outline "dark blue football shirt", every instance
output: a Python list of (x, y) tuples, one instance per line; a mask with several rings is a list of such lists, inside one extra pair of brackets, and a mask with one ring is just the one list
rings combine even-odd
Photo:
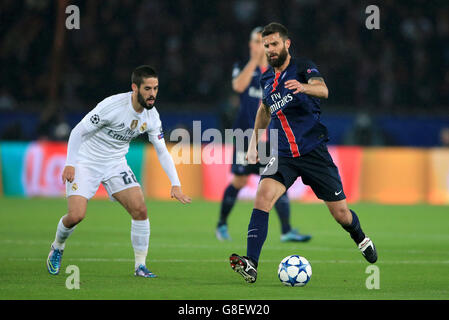
[[(235, 120), (233, 129), (241, 129), (244, 131), (249, 128), (254, 128), (254, 124), (258, 108), (260, 104), (262, 97), (262, 89), (260, 86), (260, 78), (262, 74), (262, 70), (258, 67), (257, 67), (254, 72), (250, 83), (246, 90), (240, 94), (240, 106), (239, 111)], [(232, 77), (233, 79), (239, 75), (244, 66), (244, 65), (237, 63), (233, 66)]]
[(269, 109), (271, 116), (271, 121), (268, 129), (278, 129), (278, 155), (288, 157), (298, 157), (311, 151), (323, 141), (329, 141), (327, 128), (320, 122), (320, 99), (303, 93), (293, 94), (293, 90), (289, 90), (284, 87), (285, 81), (295, 79), (302, 83), (307, 83), (310, 78), (315, 77), (322, 77), (315, 64), (309, 60), (302, 58), (295, 59), (292, 57), (288, 67), (282, 72), (276, 74), (272, 66), (261, 76), (260, 83), (263, 93), (262, 101)]

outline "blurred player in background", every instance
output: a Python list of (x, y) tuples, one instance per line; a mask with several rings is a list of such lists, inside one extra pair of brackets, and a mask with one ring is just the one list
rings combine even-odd
[[(292, 58), (289, 52), (291, 41), (288, 37), (288, 31), (282, 24), (272, 23), (264, 27), (262, 34), (263, 43), (270, 67), (262, 76), (260, 82), (263, 92), (262, 103), (257, 112), (254, 128), (247, 155), (248, 163), (256, 163), (258, 158), (257, 147), (259, 129), (269, 128), (278, 130), (278, 153), (272, 157), (261, 176), (247, 234), (247, 256), (233, 254), (229, 257), (232, 269), (242, 275), (248, 283), (256, 282), (258, 263), (262, 247), (267, 237), (269, 212), (277, 201), (300, 175), (305, 184), (310, 186), (318, 198), (324, 201), (333, 217), (350, 235), (367, 261), (373, 263), (377, 261), (377, 253), (374, 244), (363, 232), (357, 214), (348, 208), (339, 173), (326, 146), (328, 139), (327, 128), (320, 122), (320, 98), (328, 98), (328, 89), (316, 65), (309, 60), (302, 58)], [(271, 166), (278, 170), (270, 170)]]
[(183, 194), (174, 163), (166, 147), (163, 136), (162, 125), (157, 111), (154, 106), (158, 91), (158, 76), (154, 69), (145, 65), (136, 68), (132, 74), (132, 92), (123, 93), (111, 96), (102, 101), (82, 119), (72, 131), (69, 138), (66, 165), (62, 174), (63, 181), (66, 185), (66, 192), (68, 204), (68, 213), (61, 218), (57, 227), (56, 236), (47, 260), (47, 269), (50, 274), (55, 275), (59, 273), (66, 240), (85, 216), (88, 202), (95, 194), (100, 184), (104, 185), (112, 201), (118, 201), (128, 212), (132, 216), (131, 227), (131, 240), (135, 256), (134, 275), (151, 279), (157, 276), (146, 267), (146, 258), (148, 250), (150, 227), (147, 211), (142, 190), (127, 162), (125, 156), (128, 152), (130, 140), (142, 134), (147, 132), (149, 140), (154, 146), (161, 164), (172, 184), (171, 196), (182, 203), (190, 203), (191, 199)]
[[(241, 129), (244, 131), (254, 126), (257, 111), (261, 102), (262, 94), (262, 89), (260, 86), (260, 77), (268, 67), (268, 63), (262, 43), (262, 27), (256, 27), (250, 34), (249, 48), (250, 50), (250, 60), (243, 68), (239, 63), (235, 64), (232, 75), (232, 86), (235, 91), (240, 94), (240, 108), (233, 129)], [(263, 166), (259, 163), (255, 164), (248, 164), (244, 161), (247, 150), (247, 145), (245, 140), (245, 150), (237, 150), (234, 145), (234, 158), (231, 170), (233, 177), (231, 182), (225, 190), (221, 204), (219, 219), (216, 230), (216, 237), (220, 240), (231, 240), (228, 231), (227, 220), (237, 198), (239, 191), (247, 184), (250, 174), (255, 174), (259, 175), (259, 169)], [(300, 241), (304, 242), (311, 239), (311, 235), (301, 235), (297, 229), (292, 229), (290, 223), (290, 203), (286, 192), (275, 203), (275, 207), (281, 223), (281, 241)]]

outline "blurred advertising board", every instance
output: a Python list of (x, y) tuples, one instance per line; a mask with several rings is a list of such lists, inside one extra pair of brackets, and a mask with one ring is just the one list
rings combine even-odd
[[(339, 170), (348, 202), (356, 202), (360, 201), (391, 204), (415, 204), (419, 203), (442, 204), (449, 204), (449, 149), (439, 148), (370, 148), (339, 146), (328, 146), (329, 150)], [(64, 167), (67, 148), (66, 142), (37, 141), (39, 142), (0, 142), (0, 195), (24, 197), (65, 197), (65, 188), (61, 179), (61, 174)], [(224, 190), (231, 180), (232, 145), (215, 145), (212, 152), (210, 146), (194, 147), (188, 144), (183, 146), (168, 143), (168, 148), (172, 153), (182, 185), (183, 191), (193, 198), (200, 198), (211, 201), (221, 201)], [(158, 160), (156, 152), (150, 144), (137, 143), (131, 144), (127, 159), (147, 198), (166, 200), (170, 199), (170, 182)], [(293, 201), (310, 202), (319, 202), (309, 186), (303, 184), (300, 177), (287, 192)], [(239, 192), (239, 199), (254, 200), (260, 178), (256, 175), (251, 175), (247, 185)], [(106, 198), (107, 194), (101, 185), (95, 197)]]
[[(0, 143), (1, 178), (3, 194), (7, 196), (22, 196), (33, 197), (37, 196), (46, 197), (58, 197), (65, 196), (65, 187), (61, 179), (61, 175), (65, 165), (67, 146), (67, 142), (59, 142), (40, 141), (36, 142), (4, 142)], [(138, 179), (142, 176), (142, 163), (143, 145), (135, 145), (130, 151), (127, 157), (130, 165)], [(95, 197), (103, 198), (107, 196), (106, 190), (101, 184)]]

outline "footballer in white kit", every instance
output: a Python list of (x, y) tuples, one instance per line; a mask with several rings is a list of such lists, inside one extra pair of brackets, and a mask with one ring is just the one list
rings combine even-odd
[(190, 203), (191, 199), (182, 193), (181, 186), (173, 161), (166, 147), (159, 115), (154, 105), (158, 90), (158, 76), (154, 69), (145, 65), (135, 69), (132, 75), (132, 92), (123, 93), (111, 96), (102, 101), (84, 117), (72, 131), (69, 138), (66, 164), (62, 176), (63, 181), (66, 185), (66, 192), (68, 204), (68, 212), (60, 219), (47, 261), (47, 269), (50, 274), (55, 275), (59, 273), (63, 253), (66, 241), (77, 225), (85, 216), (88, 200), (94, 196), (100, 184), (103, 184), (111, 200), (119, 202), (128, 212), (132, 216), (131, 227), (131, 240), (135, 255), (134, 275), (149, 278), (157, 277), (146, 267), (146, 261), (150, 232), (150, 225), (142, 190), (134, 174), (128, 165), (125, 157), (128, 151), (130, 141), (141, 134), (147, 133), (150, 142), (154, 145), (158, 158), (172, 185), (171, 196), (182, 203)]

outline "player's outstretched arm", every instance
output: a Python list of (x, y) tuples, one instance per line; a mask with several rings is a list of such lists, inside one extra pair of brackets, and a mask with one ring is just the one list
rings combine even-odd
[(108, 115), (104, 103), (99, 103), (96, 107), (89, 112), (77, 125), (73, 128), (69, 137), (66, 163), (62, 175), (63, 184), (67, 181), (73, 182), (75, 175), (75, 166), (79, 150), (84, 139), (88, 136), (94, 133), (108, 123)]
[(149, 139), (155, 148), (160, 163), (169, 178), (172, 185), (171, 192), (171, 197), (176, 199), (180, 202), (184, 204), (191, 202), (191, 198), (183, 193), (181, 188), (181, 184), (179, 180), (175, 165), (171, 156), (167, 149), (165, 142), (163, 138), (159, 139), (157, 136), (148, 134)]
[(257, 152), (257, 145), (260, 138), (259, 134), (259, 130), (262, 129), (262, 130), (267, 128), (271, 120), (271, 117), (267, 106), (261, 103), (257, 112), (254, 127), (253, 133), (251, 138), (246, 158), (249, 164), (256, 164), (259, 160)]
[(322, 77), (313, 77), (309, 79), (307, 84), (301, 83), (296, 80), (289, 80), (285, 82), (285, 88), (293, 90), (293, 94), (302, 93), (310, 95), (319, 98), (328, 99), (328, 89)]
[(66, 164), (62, 174), (62, 180), (64, 184), (66, 181), (73, 182), (75, 175), (75, 169), (76, 159), (84, 136), (88, 134), (88, 131), (82, 123), (80, 122), (73, 128), (69, 137), (67, 152)]
[(250, 52), (250, 59), (246, 65), (238, 74), (238, 75), (233, 78), (232, 83), (232, 87), (235, 92), (240, 93), (244, 92), (250, 84), (253, 77), (253, 74), (257, 67), (263, 60), (264, 54), (264, 50), (262, 46), (256, 47)]

